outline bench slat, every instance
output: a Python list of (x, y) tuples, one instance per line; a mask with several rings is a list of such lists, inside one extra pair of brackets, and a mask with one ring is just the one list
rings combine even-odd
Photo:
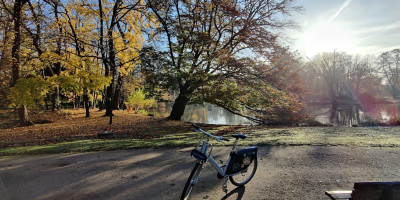
[(400, 182), (355, 182), (354, 187), (352, 195), (352, 199), (355, 200), (396, 200), (400, 199), (398, 195), (399, 193), (400, 186)]
[(333, 200), (345, 199), (360, 200), (400, 200), (400, 182), (355, 182), (353, 191), (327, 191), (324, 193)]
[(331, 198), (333, 200), (346, 199), (350, 199), (351, 197), (352, 192), (351, 190), (348, 190), (344, 191), (326, 191), (325, 194)]

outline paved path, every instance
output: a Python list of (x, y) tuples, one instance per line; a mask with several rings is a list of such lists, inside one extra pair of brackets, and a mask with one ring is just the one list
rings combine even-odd
[[(179, 199), (184, 185), (193, 165), (193, 158), (189, 157), (190, 148), (182, 149), (162, 149), (144, 149), (128, 151), (102, 152), (74, 154), (27, 156), (0, 159), (0, 200), (31, 199), (129, 199), (147, 200), (158, 199), (166, 200)], [(329, 199), (324, 195), (324, 191), (334, 189), (351, 189), (354, 181), (398, 181), (400, 177), (400, 148), (369, 148), (302, 146), (274, 146), (272, 147), (261, 147), (259, 153), (259, 165), (256, 175), (250, 183), (243, 188), (236, 188), (231, 184), (227, 185), (230, 192), (227, 198), (221, 190), (222, 180), (217, 179), (215, 170), (207, 163), (193, 192), (192, 199), (233, 199)], [(217, 158), (223, 159), (229, 150), (228, 148), (215, 148), (214, 151)]]

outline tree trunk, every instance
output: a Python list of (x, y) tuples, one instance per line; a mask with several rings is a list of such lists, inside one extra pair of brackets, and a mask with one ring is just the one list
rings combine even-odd
[(27, 108), (25, 105), (23, 106), (19, 108), (18, 107), (19, 121), (21, 126), (29, 125), (28, 124), (28, 113)]
[(74, 104), (74, 109), (76, 109), (80, 108), (81, 96), (75, 95)]
[[(61, 57), (62, 53), (61, 54), (62, 44), (62, 39), (63, 29), (61, 25), (61, 24), (58, 23), (59, 30), (58, 34), (59, 36), (56, 43), (57, 44), (57, 48), (55, 52), (55, 53)], [(60, 109), (60, 90), (59, 86), (56, 86), (55, 91), (54, 95), (53, 93), (54, 98), (53, 111), (57, 109)], [(61, 72), (61, 63), (59, 62), (55, 63), (54, 64), (54, 73), (59, 76), (60, 76)], [(58, 10), (59, 2), (55, 2), (54, 11), (56, 21), (59, 22), (58, 14)]]
[(92, 109), (95, 109), (97, 102), (98, 102), (97, 97), (98, 96), (97, 92), (93, 92), (92, 96), (93, 95)]
[(102, 95), (101, 98), (101, 102), (99, 102), (99, 109), (100, 111), (104, 109), (106, 109), (106, 103), (107, 91), (107, 87), (105, 86), (101, 94)]
[(337, 104), (335, 103), (336, 104), (332, 104), (330, 115), (330, 123), (333, 124), (337, 123)]
[(55, 110), (60, 108), (59, 92), (59, 88), (60, 87), (56, 86), (54, 94), (52, 96), (52, 111), (54, 112)]
[(185, 109), (186, 106), (189, 101), (189, 98), (185, 95), (179, 94), (179, 95), (176, 99), (173, 106), (172, 110), (168, 118), (166, 119), (175, 120), (181, 120), (182, 115), (183, 116)]
[(45, 110), (48, 111), (49, 109), (48, 103), (50, 100), (50, 95), (48, 94), (46, 94), (45, 103)]
[(110, 116), (110, 113), (112, 113), (111, 109), (112, 107), (111, 108), (112, 92), (112, 85), (108, 85), (110, 86), (107, 86), (106, 96), (105, 98), (105, 102), (106, 112), (104, 116)]
[(119, 76), (116, 84), (116, 87), (114, 96), (113, 109), (117, 109), (118, 110), (120, 109), (120, 105), (122, 93), (123, 84), (123, 80), (122, 76)]
[(90, 113), (89, 111), (90, 107), (89, 102), (89, 96), (87, 95), (83, 95), (84, 106), (86, 111), (86, 116), (85, 116), (86, 118), (90, 117)]
[[(26, 1), (16, 1), (15, 0), (13, 9), (14, 29), (14, 37), (12, 49), (12, 79), (11, 86), (14, 86), (19, 78), (20, 78), (20, 47), (22, 42), (21, 33), (21, 29), (20, 31), (22, 19), (21, 18), (22, 9), (23, 5), (28, 1), (24, 0)], [(22, 107), (18, 108), (19, 120), (21, 126), (23, 126), (27, 124), (28, 120), (28, 116), (27, 109), (25, 105), (22, 105)]]

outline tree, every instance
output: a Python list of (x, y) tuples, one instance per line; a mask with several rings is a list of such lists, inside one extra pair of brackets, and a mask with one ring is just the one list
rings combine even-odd
[(394, 98), (399, 98), (400, 94), (400, 49), (395, 49), (391, 51), (382, 53), (378, 57), (378, 62), (379, 68), (384, 75), (388, 84), (390, 85), (392, 92), (393, 99)]
[[(382, 95), (382, 79), (377, 73), (374, 63), (374, 58), (371, 56), (366, 56), (352, 55), (341, 52), (332, 52), (328, 53), (326, 52), (317, 55), (306, 64), (308, 72), (304, 75), (309, 91), (313, 96), (309, 97), (308, 101), (316, 101), (323, 102), (327, 99), (330, 99), (332, 105), (330, 119), (332, 123), (337, 116), (337, 109), (338, 105), (356, 105), (355, 109), (365, 108), (371, 105), (378, 96)], [(356, 115), (358, 122), (360, 118), (358, 110)]]
[[(18, 80), (20, 77), (20, 49), (22, 41), (21, 35), (22, 17), (23, 6), (29, 1), (25, 0), (22, 0), (20, 1), (15, 1), (14, 4), (12, 13), (13, 21), (14, 25), (13, 26), (14, 41), (13, 39), (11, 58), (12, 78), (11, 86), (12, 86), (16, 85)], [(18, 108), (19, 120), (21, 126), (28, 124), (28, 114), (27, 110), (26, 105), (22, 105)]]
[[(300, 70), (300, 64), (297, 56), (284, 48), (276, 49), (276, 51), (270, 55), (270, 60), (269, 65), (262, 61), (258, 61), (248, 58), (231, 59), (228, 63), (228, 73), (215, 74), (207, 83), (203, 85), (192, 95), (191, 100), (194, 103), (200, 103), (207, 102), (224, 108), (231, 112), (262, 124), (281, 123), (285, 121), (288, 123), (298, 120), (298, 113), (304, 105), (304, 98), (305, 92), (299, 72)], [(158, 52), (151, 48), (144, 48), (141, 54), (141, 71), (146, 77), (145, 86), (150, 93), (155, 88), (160, 87), (164, 90), (168, 89), (173, 92), (179, 85), (175, 82), (173, 68), (170, 63), (165, 54)]]
[(95, 17), (99, 18), (99, 41), (98, 45), (100, 50), (101, 57), (105, 70), (105, 76), (111, 76), (112, 80), (104, 95), (107, 109), (105, 116), (110, 116), (110, 125), (112, 122), (112, 111), (114, 108), (118, 109), (121, 101), (121, 97), (124, 77), (132, 70), (139, 60), (139, 53), (144, 41), (144, 36), (142, 31), (154, 25), (154, 22), (148, 14), (144, 4), (141, 0), (130, 2), (125, 2), (121, 0), (114, 1), (116, 3), (105, 2), (99, 0), (97, 6)]
[(348, 78), (351, 84), (355, 94), (358, 95), (364, 92), (365, 92), (366, 88), (371, 89), (368, 86), (371, 81), (375, 76), (376, 72), (375, 66), (374, 65), (372, 56), (366, 56), (362, 57), (358, 55), (354, 55), (356, 56), (353, 56), (351, 65), (349, 66), (347, 70)]
[(130, 94), (128, 97), (126, 102), (125, 103), (129, 108), (134, 110), (136, 112), (143, 110), (145, 111), (149, 109), (150, 108), (154, 107), (157, 105), (157, 101), (153, 98), (146, 98), (146, 94), (144, 93), (142, 89), (138, 89)]
[[(206, 87), (218, 82), (231, 79), (236, 80), (241, 69), (229, 64), (233, 61), (238, 60), (246, 54), (252, 54), (263, 58), (266, 63), (277, 45), (277, 39), (279, 34), (275, 31), (292, 25), (291, 21), (284, 21), (284, 16), (301, 9), (292, 5), (292, 1), (261, 0), (257, 1), (246, 0), (240, 1), (228, 1), (224, 0), (212, 1), (186, 1), (172, 0), (168, 1), (148, 0), (147, 4), (157, 18), (161, 26), (157, 31), (162, 34), (160, 38), (166, 40), (166, 46), (169, 57), (169, 75), (173, 80), (168, 82), (174, 83), (179, 92), (178, 96), (175, 100), (172, 110), (168, 118), (174, 120), (180, 120), (186, 105), (202, 87)], [(229, 108), (229, 104), (224, 104)]]
[(351, 65), (351, 61), (352, 57), (344, 52), (338, 52), (329, 53), (325, 52), (315, 56), (314, 58), (307, 63), (308, 67), (312, 68), (323, 80), (327, 90), (328, 95), (332, 104), (333, 105), (337, 105), (339, 97), (353, 98), (352, 93), (350, 89), (347, 74), (347, 70)]
[(9, 95), (12, 103), (11, 106), (14, 107), (19, 108), (24, 106), (25, 107), (31, 107), (29, 108), (35, 107), (39, 104), (43, 104), (44, 100), (43, 102), (44, 97), (47, 93), (50, 87), (50, 83), (38, 76), (35, 77), (23, 78), (18, 79), (16, 84), (10, 89), (10, 93)]
[(0, 103), (1, 106), (5, 106), (9, 103), (7, 98), (7, 94), (10, 87), (12, 77), (11, 70), (11, 52), (12, 46), (13, 36), (13, 21), (12, 14), (8, 12), (6, 8), (4, 8), (8, 6), (4, 2), (0, 7), (0, 19), (3, 23), (0, 24), (0, 101), (3, 103)]
[(304, 98), (305, 92), (301, 78), (298, 72), (301, 70), (299, 61), (296, 55), (284, 48), (281, 48), (271, 55), (269, 64), (251, 59), (247, 58), (242, 58), (237, 60), (233, 60), (228, 64), (231, 67), (240, 71), (233, 71), (232, 77), (228, 78), (221, 78), (207, 86), (204, 86), (199, 89), (199, 93), (195, 95), (193, 100), (199, 102), (207, 102), (224, 108), (231, 112), (247, 118), (253, 121), (263, 124), (273, 124), (292, 123), (300, 121), (299, 112), (304, 105)]

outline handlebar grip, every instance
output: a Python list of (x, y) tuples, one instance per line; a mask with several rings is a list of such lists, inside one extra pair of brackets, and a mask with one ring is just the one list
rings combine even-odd
[(193, 123), (192, 122), (192, 126), (197, 129), (200, 129), (200, 127), (196, 125)]
[(220, 138), (223, 140), (229, 142), (230, 140), (226, 138)]

